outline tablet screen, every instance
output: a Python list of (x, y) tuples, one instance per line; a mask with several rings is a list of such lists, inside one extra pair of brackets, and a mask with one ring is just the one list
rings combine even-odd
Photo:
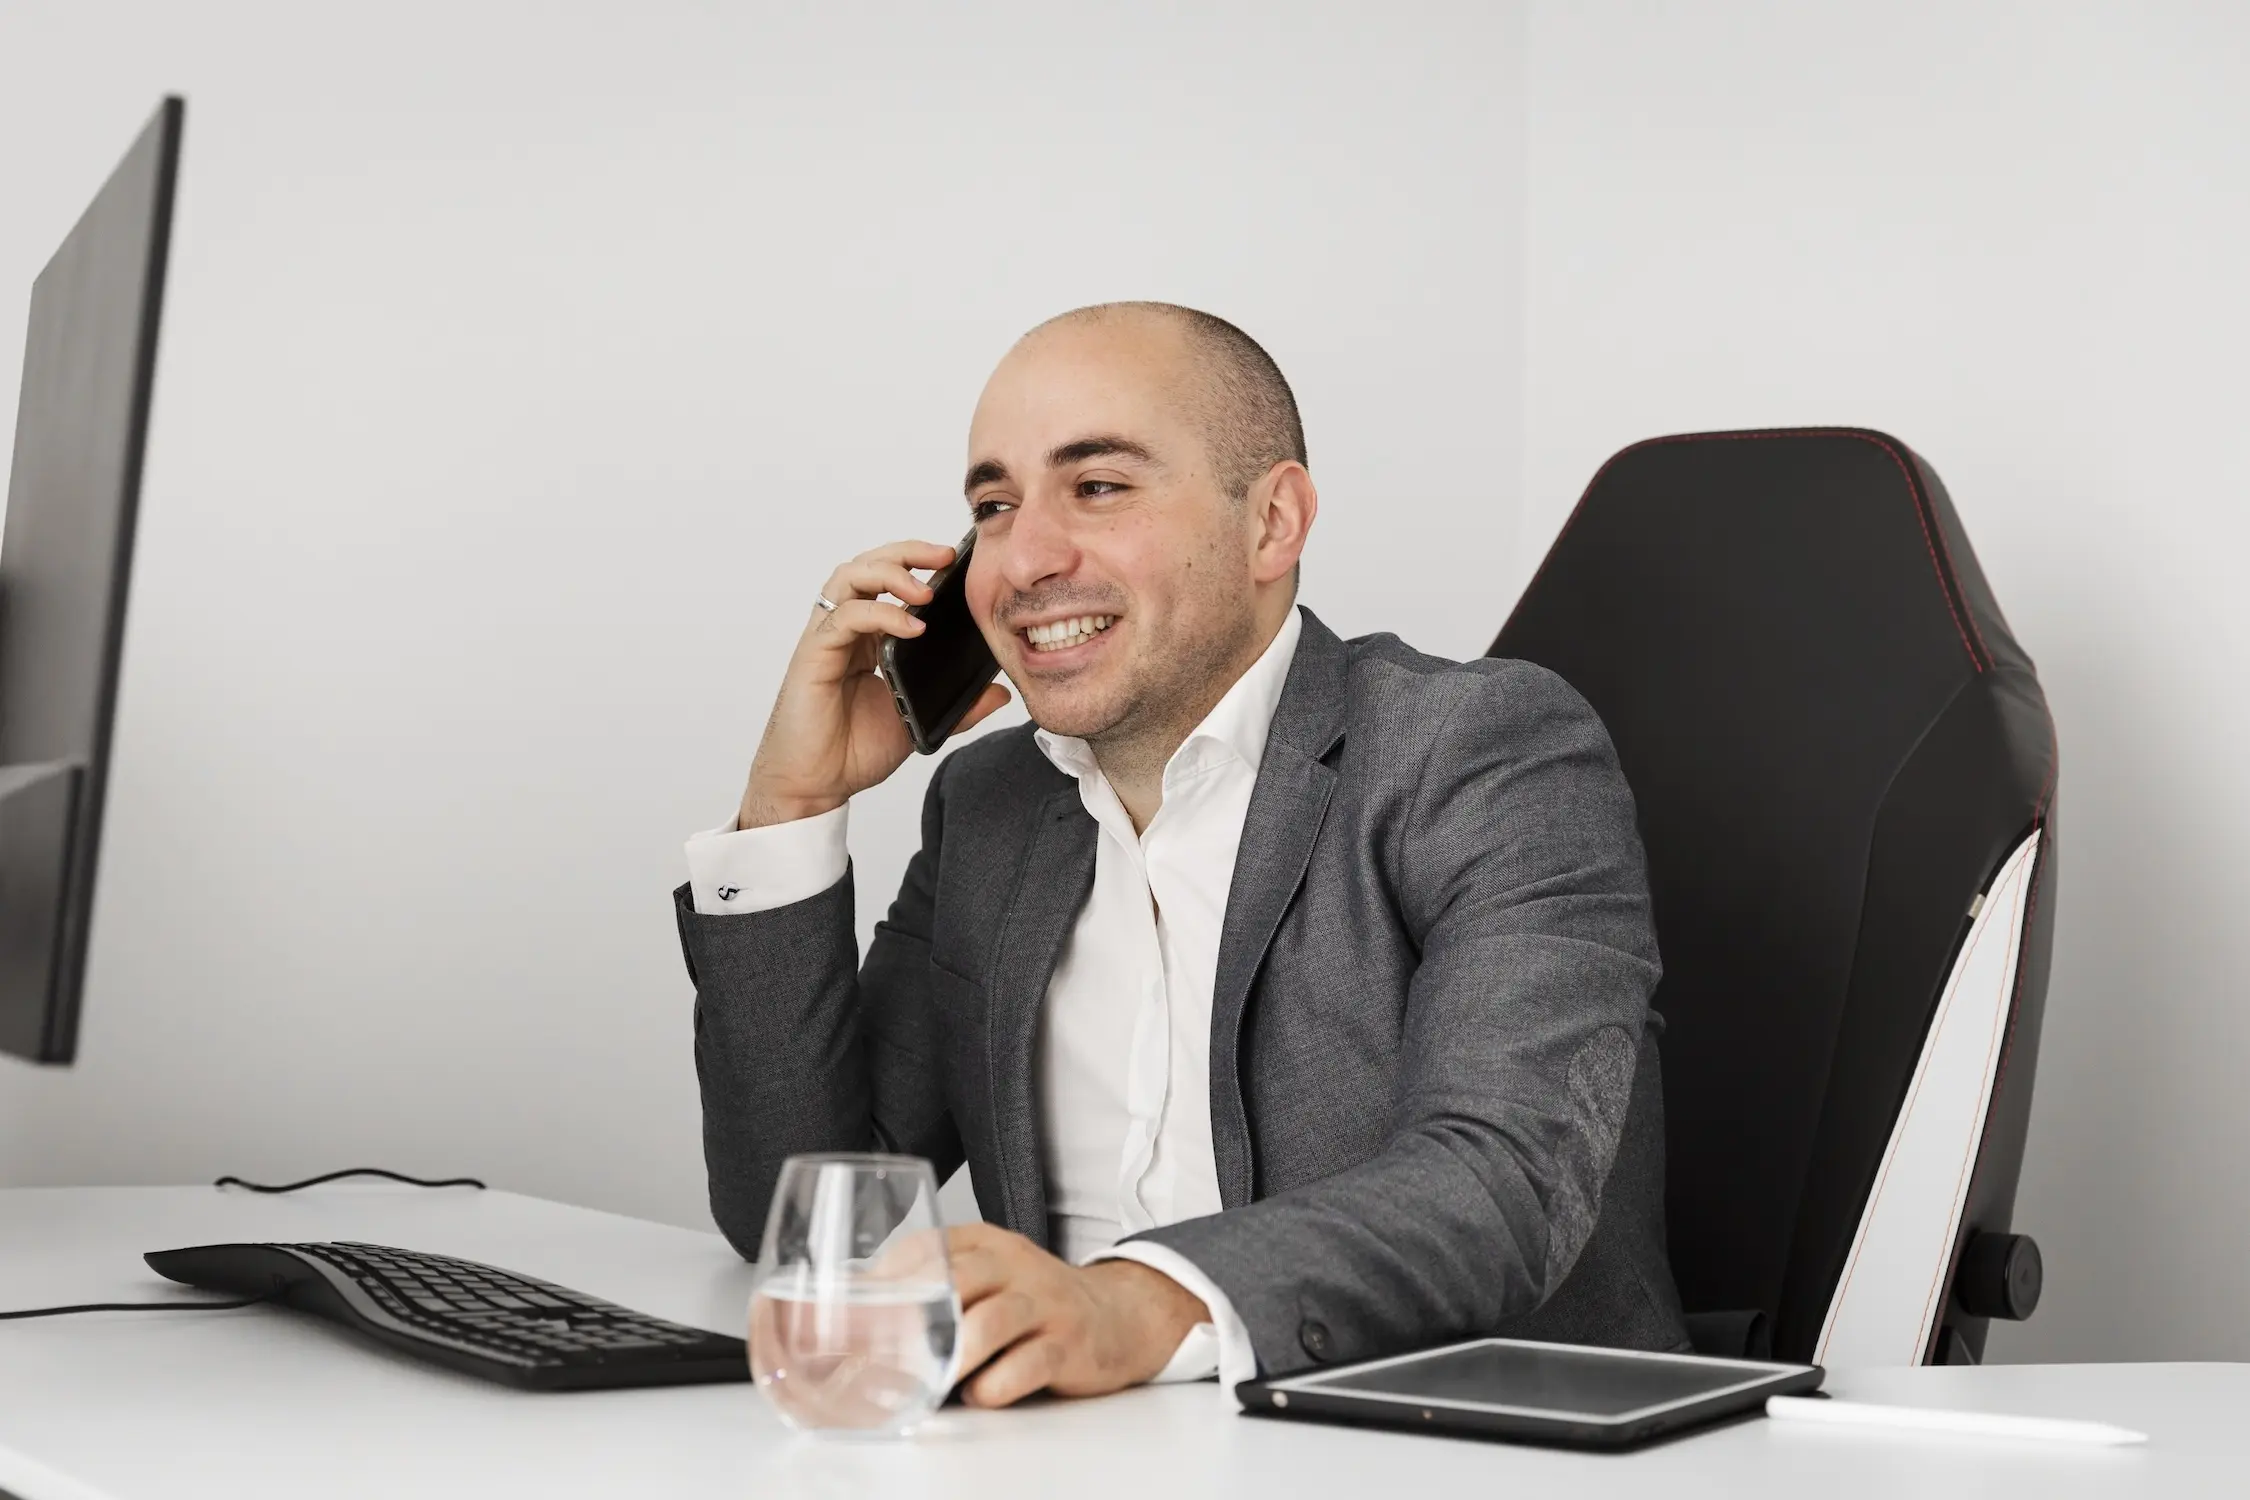
[(1780, 1371), (1775, 1367), (1494, 1340), (1276, 1384), (1293, 1388), (1416, 1402), (1607, 1419), (1663, 1408), (1770, 1379)]

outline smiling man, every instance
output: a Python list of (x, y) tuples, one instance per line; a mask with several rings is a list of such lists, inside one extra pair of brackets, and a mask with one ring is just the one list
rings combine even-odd
[[(1663, 1249), (1661, 1096), (1650, 998), (1659, 972), (1633, 806), (1602, 724), (1560, 679), (1520, 661), (1442, 661), (1382, 635), (1343, 642), (1295, 603), (1298, 564), (1319, 507), (1293, 395), (1267, 353), (1228, 322), (1170, 304), (1123, 302), (1066, 313), (1021, 339), (989, 380), (971, 424), (966, 496), (978, 532), (966, 583), (971, 610), (1034, 722), (952, 752), (931, 779), (918, 852), (863, 961), (857, 953), (844, 827), (850, 797), (890, 776), (912, 749), (874, 667), (881, 638), (922, 628), (899, 604), (931, 597), (915, 570), (945, 565), (952, 549), (918, 541), (873, 549), (838, 568), (809, 612), (731, 827), (692, 839), (676, 908), (691, 977), (713, 1213), (733, 1244), (753, 1256), (782, 1159), (800, 1151), (885, 1149), (929, 1157), (943, 1176), (966, 1160), (989, 1224), (952, 1231), (967, 1400), (997, 1406), (1039, 1391), (1091, 1395), (1154, 1379), (1244, 1379), (1492, 1332), (1648, 1349), (1687, 1345)], [(995, 684), (966, 723), (1008, 701)]]

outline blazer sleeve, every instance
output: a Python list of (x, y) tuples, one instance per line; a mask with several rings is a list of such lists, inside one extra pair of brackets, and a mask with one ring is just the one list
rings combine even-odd
[(943, 1181), (964, 1159), (958, 1133), (945, 1103), (930, 998), (929, 953), (948, 761), (933, 776), (922, 814), (922, 843), (862, 963), (855, 944), (853, 873), (808, 900), (740, 916), (699, 914), (686, 884), (673, 893), (684, 959), (694, 988), (694, 1052), (703, 1108), (703, 1136), (711, 1209), (718, 1227), (747, 1260), (757, 1256), (769, 1201), (786, 1157), (807, 1152), (878, 1150), (927, 1157)]
[(1634, 806), (1606, 732), (1591, 708), (1557, 677), (1524, 663), (1473, 674), (1443, 719), (1384, 859), (1399, 910), (1422, 955), (1408, 986), (1392, 1132), (1380, 1153), (1331, 1177), (1229, 1211), (1156, 1229), (1142, 1236), (1184, 1253), (1228, 1294), (1268, 1374), (1475, 1335), (1537, 1308), (1567, 1274), (1592, 1232), (1623, 1126), (1659, 966)]

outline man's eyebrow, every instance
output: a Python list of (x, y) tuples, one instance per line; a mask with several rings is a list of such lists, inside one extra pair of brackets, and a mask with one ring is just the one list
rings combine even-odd
[(964, 484), (965, 495), (974, 493), (977, 489), (986, 484), (1005, 481), (1009, 476), (1005, 465), (995, 459), (987, 459), (976, 464), (968, 471)]
[(1156, 455), (1144, 445), (1122, 436), (1105, 434), (1085, 437), (1056, 447), (1047, 454), (1047, 462), (1050, 467), (1063, 467), (1097, 457), (1126, 457), (1154, 464)]

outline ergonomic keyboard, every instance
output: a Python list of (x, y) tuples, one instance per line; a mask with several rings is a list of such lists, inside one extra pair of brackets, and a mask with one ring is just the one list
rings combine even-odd
[(476, 1262), (439, 1255), (354, 1242), (221, 1244), (152, 1252), (143, 1257), (151, 1268), (174, 1281), (240, 1296), (261, 1296), (335, 1322), (398, 1349), (461, 1371), (529, 1389), (582, 1389), (747, 1380), (750, 1375), (745, 1341), (661, 1320), (562, 1287)]

